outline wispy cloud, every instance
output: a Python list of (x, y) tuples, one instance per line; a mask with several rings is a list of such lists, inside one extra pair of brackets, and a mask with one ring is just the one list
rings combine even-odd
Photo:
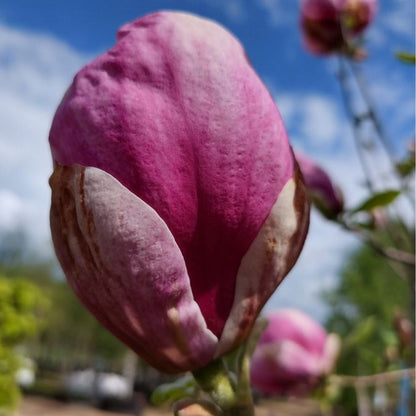
[(257, 0), (257, 5), (267, 13), (269, 23), (273, 26), (276, 26), (286, 24), (294, 24), (296, 21), (296, 13), (293, 13), (293, 1), (289, 2), (286, 0)]
[(369, 40), (379, 47), (382, 48), (386, 46), (387, 40), (392, 42), (391, 35), (395, 36), (399, 39), (396, 39), (397, 47), (403, 46), (402, 43), (409, 44), (409, 39), (414, 46), (415, 30), (415, 5), (414, 1), (402, 0), (397, 0), (390, 3), (390, 7), (388, 9), (386, 4), (380, 1), (380, 9), (373, 25), (368, 33)]
[(295, 139), (295, 141), (304, 146), (309, 145), (321, 151), (328, 150), (332, 150), (331, 145), (335, 144), (345, 132), (346, 123), (340, 107), (340, 103), (333, 98), (317, 92), (315, 93), (291, 93), (275, 94), (275, 100), (289, 131)]
[(87, 58), (72, 50), (68, 46), (49, 36), (19, 31), (9, 27), (0, 25), (0, 152), (1, 156), (0, 173), (0, 233), (14, 229), (26, 229), (30, 237), (39, 247), (48, 246), (49, 236), (48, 215), (50, 195), (47, 181), (52, 168), (52, 164), (48, 144), (48, 133), (54, 110), (76, 71)]
[(212, 7), (221, 10), (228, 19), (235, 23), (242, 23), (247, 19), (248, 15), (248, 10), (246, 5), (243, 0), (202, 0), (203, 2)]
[(393, 8), (388, 13), (384, 13), (381, 18), (381, 22), (383, 23), (386, 28), (398, 34), (408, 37), (413, 37), (415, 32), (415, 22), (414, 18), (415, 10), (415, 4), (413, 1), (403, 0), (396, 0), (393, 4)]

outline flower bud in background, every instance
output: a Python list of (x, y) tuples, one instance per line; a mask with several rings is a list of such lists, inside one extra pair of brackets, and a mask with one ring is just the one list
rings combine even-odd
[(340, 348), (339, 338), (334, 334), (328, 335), (322, 326), (307, 315), (300, 311), (293, 309), (282, 309), (274, 312), (267, 316), (270, 322), (261, 337), (252, 358), (251, 369), (252, 385), (261, 392), (268, 394), (299, 396), (306, 394), (318, 385), (321, 379), (332, 371)]
[(349, 42), (366, 28), (373, 20), (377, 7), (377, 0), (304, 0), (301, 6), (300, 21), (305, 47), (312, 53), (320, 55), (341, 52), (349, 49)]
[(344, 0), (342, 8), (341, 16), (342, 22), (344, 29), (348, 35), (355, 35), (359, 34), (366, 29), (373, 20), (375, 16), (378, 6), (378, 0)]
[(397, 334), (402, 350), (411, 347), (414, 343), (415, 336), (414, 327), (413, 323), (407, 318), (404, 315), (401, 311), (396, 311), (394, 315), (393, 324)]
[(309, 194), (313, 203), (324, 216), (329, 219), (333, 219), (343, 211), (344, 206), (342, 193), (338, 187), (334, 185), (327, 173), (310, 159), (297, 151), (295, 155), (306, 184)]
[(181, 372), (201, 367), (240, 344), (247, 336), (261, 308), (296, 261), (307, 233), (309, 210), (305, 188), (296, 167), (281, 118), (272, 98), (248, 62), (243, 48), (231, 34), (214, 22), (183, 13), (161, 12), (143, 17), (119, 29), (115, 46), (87, 65), (78, 73), (56, 112), (50, 134), (54, 171), (50, 181), (52, 190), (51, 227), (55, 250), (69, 282), (77, 295), (98, 320), (150, 364), (164, 372)]

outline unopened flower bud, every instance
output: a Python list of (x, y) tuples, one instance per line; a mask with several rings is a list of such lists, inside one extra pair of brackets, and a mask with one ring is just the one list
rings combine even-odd
[(197, 369), (239, 345), (247, 336), (261, 308), (294, 264), (302, 247), (307, 230), (309, 209), (302, 179), (298, 174), (281, 118), (272, 98), (251, 66), (240, 43), (219, 24), (186, 13), (160, 12), (143, 17), (119, 29), (115, 46), (88, 64), (78, 73), (56, 112), (50, 134), (54, 171), (50, 181), (52, 192), (51, 227), (55, 250), (70, 284), (82, 301), (100, 322), (154, 367), (166, 372), (180, 372)]
[(296, 159), (299, 165), (304, 178), (307, 189), (312, 201), (319, 211), (328, 219), (333, 219), (344, 210), (343, 196), (340, 190), (332, 181), (328, 174), (323, 169), (310, 159), (304, 155), (297, 152), (296, 155)]
[[(377, 7), (377, 0), (304, 0), (301, 6), (301, 17), (300, 22), (305, 46), (311, 53), (318, 54), (327, 54), (344, 51), (349, 49), (349, 42), (364, 30), (373, 20)], [(357, 51), (352, 50), (353, 54)]]
[(261, 337), (252, 359), (251, 372), (252, 383), (254, 387), (263, 392), (269, 394), (289, 395), (298, 396), (305, 394), (317, 386), (322, 378), (331, 372), (333, 368), (340, 349), (339, 337), (334, 334), (328, 335), (322, 326), (307, 315), (300, 311), (292, 309), (283, 309), (272, 313), (268, 317), (270, 323)]

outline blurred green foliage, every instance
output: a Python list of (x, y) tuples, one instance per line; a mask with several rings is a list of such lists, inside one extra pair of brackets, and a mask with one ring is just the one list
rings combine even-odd
[[(0, 239), (0, 409), (6, 406), (10, 409), (17, 404), (20, 395), (15, 380), (15, 374), (20, 365), (16, 346), (23, 355), (35, 360), (39, 384), (41, 387), (44, 380), (57, 379), (54, 374), (86, 367), (94, 367), (100, 370), (111, 370), (120, 369), (126, 348), (96, 321), (75, 296), (62, 275), (60, 269), (55, 260), (41, 258), (29, 252), (24, 233), (13, 233)], [(55, 389), (48, 385), (48, 393)], [(56, 385), (57, 391), (63, 387)]]
[[(329, 307), (329, 317), (325, 325), (328, 330), (339, 334), (342, 339), (342, 347), (335, 371), (336, 374), (357, 376), (362, 375), (369, 375), (399, 368), (407, 358), (412, 363), (412, 358), (403, 356), (400, 346), (398, 335), (394, 327), (394, 318), (398, 311), (406, 316), (411, 316), (412, 304), (409, 285), (406, 274), (413, 273), (410, 269), (390, 262), (376, 253), (368, 245), (358, 249), (350, 255), (343, 268), (338, 286), (334, 289), (324, 294), (324, 299)], [(336, 414), (356, 414), (356, 408), (357, 404), (355, 392), (352, 388), (344, 388), (338, 397), (340, 408)]]
[(40, 327), (41, 323), (41, 319), (45, 314), (48, 304), (47, 300), (38, 288), (34, 285), (22, 278), (10, 278), (0, 274), (0, 409), (5, 415), (8, 410), (14, 409), (17, 404), (20, 396), (18, 387), (15, 379), (17, 370), (20, 366), (20, 355), (15, 348), (21, 344), (31, 336), (33, 336)]

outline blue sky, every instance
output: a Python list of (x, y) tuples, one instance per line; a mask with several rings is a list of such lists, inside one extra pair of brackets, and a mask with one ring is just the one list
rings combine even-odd
[[(352, 206), (365, 196), (362, 184), (362, 177), (352, 142), (350, 128), (345, 118), (336, 79), (337, 61), (333, 58), (318, 58), (303, 50), (298, 25), (298, 2), (294, 0), (158, 0), (79, 1), (62, 2), (39, 0), (35, 3), (27, 0), (3, 0), (0, 4), (0, 176), (0, 233), (21, 227), (28, 231), (36, 248), (48, 254), (51, 250), (48, 223), (49, 192), (47, 180), (52, 168), (47, 142), (48, 131), (55, 108), (76, 71), (85, 63), (111, 46), (119, 26), (144, 14), (161, 9), (185, 10), (216, 20), (233, 32), (243, 44), (254, 67), (266, 84), (280, 109), (293, 145), (319, 161), (342, 186), (347, 204)], [(362, 68), (383, 123), (398, 153), (414, 133), (414, 68), (397, 62), (393, 54), (399, 50), (414, 51), (414, 2), (410, 0), (381, 0), (378, 16), (365, 37), (369, 55)], [(304, 252), (293, 272), (266, 307), (287, 306), (300, 307), (321, 320), (325, 312), (318, 293), (334, 284), (347, 250), (354, 246), (355, 240), (333, 225), (327, 223), (314, 212), (310, 232)]]

